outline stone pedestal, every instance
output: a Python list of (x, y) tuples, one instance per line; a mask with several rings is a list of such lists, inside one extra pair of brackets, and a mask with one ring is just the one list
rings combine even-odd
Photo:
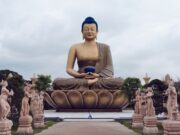
[(140, 114), (136, 114), (134, 113), (132, 118), (133, 122), (132, 123), (132, 127), (138, 128), (142, 128), (143, 126), (143, 116)]
[(146, 135), (156, 135), (160, 132), (158, 132), (157, 123), (157, 118), (154, 116), (145, 116), (144, 119), (144, 123), (143, 134)]
[(33, 135), (33, 132), (31, 124), (32, 122), (32, 117), (28, 115), (26, 116), (21, 116), (19, 119), (19, 126), (17, 130), (17, 133), (15, 134), (20, 135)]
[(164, 135), (180, 135), (180, 121), (168, 120), (163, 121), (162, 123), (164, 130)]
[(33, 119), (33, 126), (36, 128), (40, 128), (44, 127), (44, 115), (42, 114), (36, 114)]
[(1, 120), (0, 123), (0, 135), (11, 135), (11, 128), (13, 124), (11, 120), (5, 119), (7, 120)]

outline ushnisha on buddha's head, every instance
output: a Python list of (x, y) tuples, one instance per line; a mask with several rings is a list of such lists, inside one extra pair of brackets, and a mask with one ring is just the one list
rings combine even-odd
[(85, 19), (82, 24), (81, 31), (83, 35), (83, 39), (88, 40), (95, 40), (97, 36), (98, 30), (98, 25), (94, 18), (92, 17), (89, 17), (85, 18)]

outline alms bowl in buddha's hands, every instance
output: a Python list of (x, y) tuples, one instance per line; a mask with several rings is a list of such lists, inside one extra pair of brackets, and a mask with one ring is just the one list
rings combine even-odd
[(87, 66), (84, 68), (84, 72), (89, 74), (94, 73), (95, 73), (95, 67), (91, 66)]

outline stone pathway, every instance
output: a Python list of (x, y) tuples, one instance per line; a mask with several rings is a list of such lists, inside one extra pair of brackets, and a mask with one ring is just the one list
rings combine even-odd
[(48, 129), (36, 135), (138, 135), (138, 134), (129, 129), (123, 125), (117, 122), (99, 121), (63, 121), (65, 122), (60, 122), (56, 124)]

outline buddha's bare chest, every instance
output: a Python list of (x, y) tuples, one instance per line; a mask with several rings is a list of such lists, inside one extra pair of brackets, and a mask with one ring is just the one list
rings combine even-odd
[(96, 46), (92, 47), (79, 47), (76, 51), (77, 59), (80, 60), (98, 60), (99, 56), (98, 58), (99, 55), (98, 50)]

